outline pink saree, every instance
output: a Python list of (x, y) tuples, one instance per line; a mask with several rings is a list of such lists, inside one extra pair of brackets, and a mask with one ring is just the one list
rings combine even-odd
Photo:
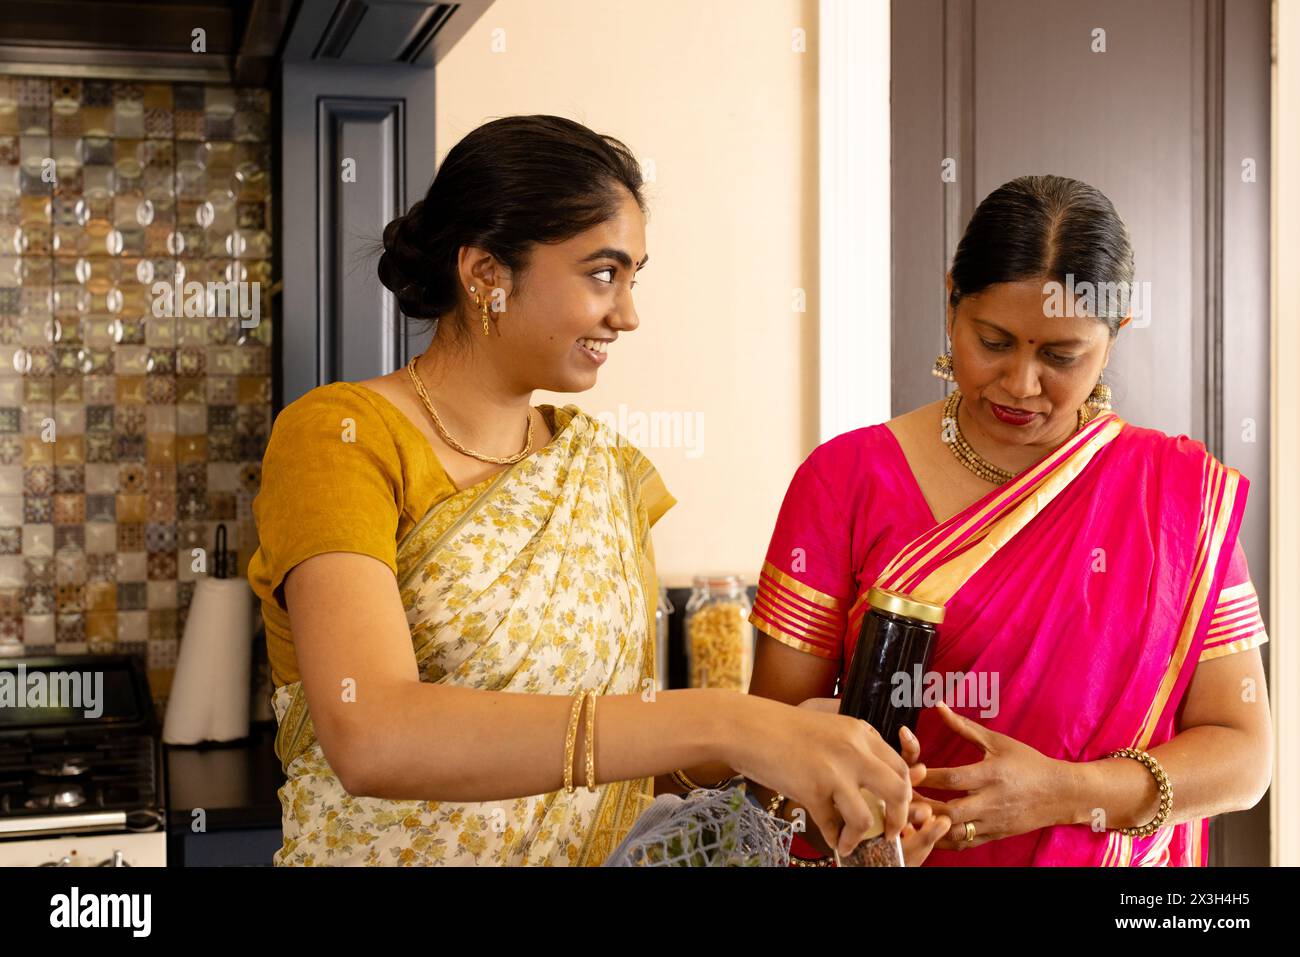
[[(1096, 418), (1041, 462), (941, 524), (936, 523), (892, 432), (883, 424), (844, 434), (818, 448), (799, 469), (787, 493), (763, 569), (751, 623), (778, 641), (839, 662), (841, 682), (847, 674), (870, 587), (878, 585), (947, 605), (929, 671), (998, 676), (997, 714), (947, 699), (957, 712), (1061, 760), (1091, 762), (1120, 747), (1153, 748), (1174, 737), (1182, 698), (1198, 661), (1254, 647), (1267, 640), (1238, 537), (1249, 481), (1211, 456), (1199, 442), (1127, 424), (1112, 412)], [(925, 863), (932, 866), (1031, 865), (1101, 866), (1204, 865), (1208, 855), (1208, 819), (1164, 827), (1146, 839), (1080, 825), (1046, 828), (961, 851), (934, 851)], [(925, 708), (917, 723), (923, 761), (934, 768), (978, 762), (980, 750), (949, 731), (933, 709)], [(816, 854), (798, 837), (793, 851), (800, 857)]]

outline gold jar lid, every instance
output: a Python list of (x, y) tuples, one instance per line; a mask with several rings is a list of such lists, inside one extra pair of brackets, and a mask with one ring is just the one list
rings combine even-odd
[(859, 789), (872, 812), (872, 819), (867, 832), (863, 840), (868, 840), (880, 837), (884, 833), (886, 820), (886, 806), (884, 800), (876, 796), (864, 788)]
[(945, 609), (943, 605), (924, 601), (887, 589), (872, 587), (867, 597), (871, 607), (894, 614), (935, 624), (941, 624), (944, 618)]

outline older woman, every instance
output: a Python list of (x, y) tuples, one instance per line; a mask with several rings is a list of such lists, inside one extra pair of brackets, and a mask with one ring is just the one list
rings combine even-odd
[(626, 146), (561, 117), (517, 115), (475, 129), (448, 152), (424, 200), (387, 226), (379, 273), (408, 316), (436, 322), (431, 347), (388, 376), (319, 386), (287, 406), (276, 420), (264, 458), (262, 487), (253, 504), (261, 544), (248, 569), (265, 618), (281, 759), (284, 841), (276, 865), (599, 864), (624, 836), (658, 783), (685, 766), (718, 760), (805, 801), (825, 838), (849, 850), (873, 822), (863, 788), (886, 799), (887, 829), (897, 835), (910, 806), (912, 768), (879, 737), (855, 719), (718, 689), (653, 692), (655, 571), (650, 529), (674, 501), (645, 455), (576, 407), (531, 406), (535, 389), (575, 393), (591, 388), (616, 339), (639, 326), (631, 288), (647, 258), (641, 173)]
[[(790, 702), (825, 695), (847, 674), (871, 586), (878, 585), (947, 605), (929, 670), (984, 678), (999, 700), (952, 710), (942, 706), (922, 710), (917, 730), (928, 769), (921, 788), (951, 825), (946, 834), (905, 832), (909, 861), (941, 865), (1203, 865), (1210, 816), (1254, 806), (1270, 784), (1271, 727), (1259, 646), (1267, 639), (1238, 535), (1249, 482), (1193, 441), (1129, 423), (1108, 408), (1109, 389), (1099, 382), (1124, 319), (1133, 266), (1128, 233), (1107, 198), (1083, 182), (1036, 175), (1005, 184), (980, 203), (958, 247), (949, 276), (948, 351), (935, 369), (958, 386), (947, 399), (830, 440), (810, 454), (789, 486), (763, 568), (752, 621), (762, 634), (750, 692)], [(796, 849), (804, 858), (825, 850), (811, 833)]]

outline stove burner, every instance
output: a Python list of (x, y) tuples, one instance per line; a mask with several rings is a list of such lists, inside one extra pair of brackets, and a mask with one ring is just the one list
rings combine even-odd
[(40, 785), (32, 787), (24, 804), (27, 809), (35, 810), (47, 808), (63, 809), (77, 807), (85, 803), (86, 797), (81, 785), (60, 783), (56, 784)]
[[(28, 673), (41, 669), (53, 671), (103, 671), (108, 704), (113, 705), (97, 718), (41, 712), (0, 721), (0, 866), (7, 862), (4, 850), (23, 840), (85, 831), (122, 833), (151, 830), (161, 835), (163, 757), (143, 659), (138, 655), (53, 656), (24, 658)], [(13, 663), (0, 657), (0, 673)]]
[(37, 774), (46, 777), (75, 777), (85, 774), (89, 769), (89, 765), (74, 759), (66, 759), (58, 764), (45, 766), (37, 768)]

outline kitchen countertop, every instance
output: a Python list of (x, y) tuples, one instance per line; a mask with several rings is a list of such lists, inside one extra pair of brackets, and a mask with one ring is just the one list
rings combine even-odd
[(168, 832), (191, 832), (194, 809), (206, 811), (206, 831), (281, 827), (281, 808), (277, 791), (285, 779), (273, 748), (276, 726), (274, 722), (252, 723), (248, 738), (233, 742), (196, 745), (164, 745), (167, 786)]

